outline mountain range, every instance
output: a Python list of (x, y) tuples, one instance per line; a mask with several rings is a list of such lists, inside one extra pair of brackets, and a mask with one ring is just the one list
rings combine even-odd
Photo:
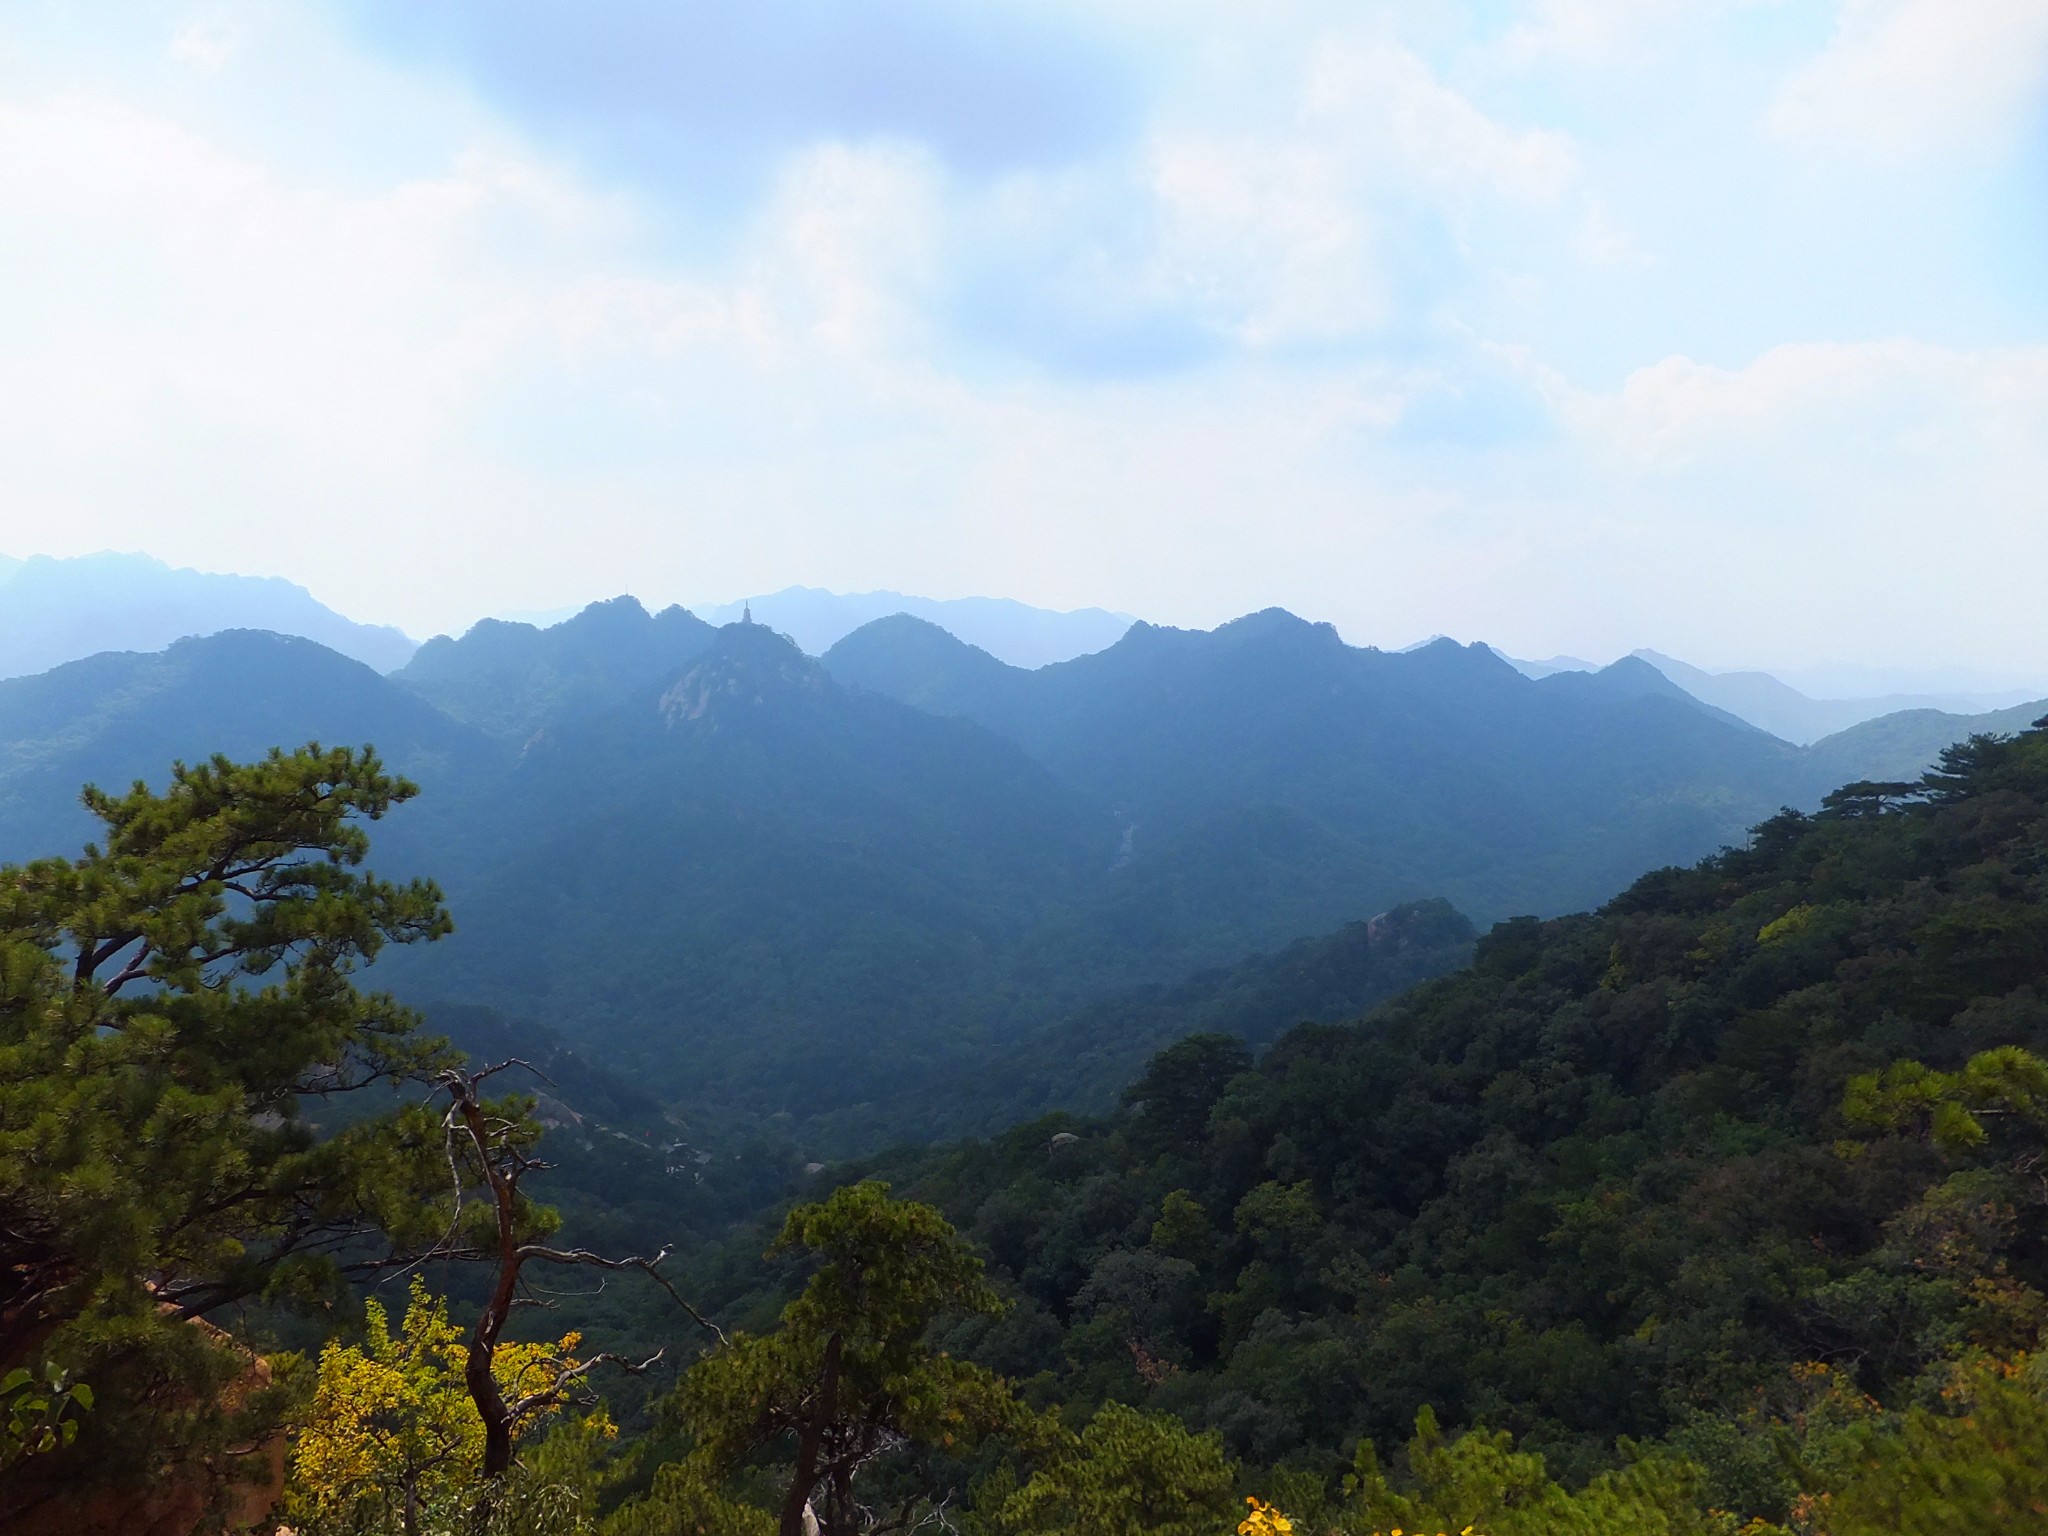
[(1872, 719), (1907, 712), (1933, 712), (1954, 715), (1970, 715), (2026, 706), (2040, 695), (2016, 690), (1991, 695), (1959, 693), (1919, 694), (1898, 693), (1847, 698), (1812, 698), (1765, 671), (1711, 673), (1648, 649), (1632, 652), (1700, 701), (1718, 706), (1773, 734), (1804, 746)]
[[(1776, 674), (1753, 670), (1711, 672), (1644, 647), (1630, 656), (1649, 664), (1691, 696), (1795, 744), (1808, 745), (1869, 720), (1910, 711), (1972, 717), (2022, 709), (2035, 702), (2048, 709), (2048, 690), (2037, 688), (1974, 688), (1949, 684), (1984, 684), (1989, 679), (1929, 673), (1919, 679), (1943, 685), (1937, 690), (1913, 692), (1881, 691), (1871, 685), (1897, 681), (1897, 675), (1870, 669), (1832, 669), (1819, 674), (1841, 686), (1845, 679), (1863, 685), (1845, 693), (1814, 695), (1793, 687)], [(1602, 670), (1597, 664), (1565, 654), (1538, 661), (1514, 658), (1496, 648), (1494, 652), (1528, 677), (1541, 680), (1563, 673), (1590, 673)]]
[(1016, 667), (1034, 668), (1100, 650), (1114, 643), (1135, 622), (1131, 616), (1095, 608), (1061, 611), (1033, 607), (1010, 599), (983, 597), (932, 599), (889, 591), (841, 594), (815, 588), (796, 586), (747, 599), (697, 608), (698, 615), (716, 626), (740, 620), (746, 615), (790, 636), (806, 652), (817, 656), (850, 633), (873, 620), (903, 613), (927, 620)]
[(27, 675), (104, 651), (157, 651), (181, 638), (239, 628), (268, 630), (311, 639), (382, 672), (405, 663), (415, 643), (396, 628), (355, 623), (317, 601), (305, 588), (280, 578), (216, 574), (174, 567), (140, 554), (101, 553), (69, 559), (0, 557), (0, 678)]
[[(1441, 641), (1404, 654), (1347, 647), (1331, 628), (1272, 609), (1205, 632), (1137, 624), (1104, 651), (1036, 668), (1016, 668), (914, 616), (877, 619), (814, 658), (762, 623), (711, 626), (677, 608), (653, 615), (624, 598), (550, 628), (494, 623), (428, 646), (389, 678), (308, 640), (243, 630), (79, 661), (0, 685), (0, 859), (74, 849), (92, 830), (74, 795), (80, 782), (160, 781), (170, 760), (307, 741), (369, 741), (425, 791), (375, 831), (377, 867), (441, 880), (459, 926), (444, 944), (387, 957), (379, 973), (411, 997), (493, 1006), (544, 1025), (673, 1104), (783, 1124), (821, 1144), (852, 1147), (989, 1114), (1026, 1113), (1116, 1079), (1193, 1006), (1174, 985), (1416, 902), (1443, 901), (1477, 922), (1596, 905), (1647, 869), (1712, 853), (1784, 804), (1811, 805), (1843, 778), (1892, 776), (1980, 722), (1902, 715), (1801, 750), (1695, 699), (1644, 660), (1531, 680), (1484, 647)], [(1421, 970), (1455, 966), (1462, 939), (1438, 935)]]
[[(615, 663), (590, 651), (601, 637), (584, 624), (535, 647), (523, 632), (554, 633), (583, 610), (564, 610), (525, 621), (485, 618), (459, 638), (438, 635), (421, 647), (395, 628), (354, 623), (286, 581), (176, 569), (146, 556), (104, 553), (75, 559), (0, 557), (0, 677), (26, 675), (109, 650), (158, 650), (180, 638), (245, 627), (310, 638), (385, 672), (408, 668), (410, 682), (452, 713), (501, 731), (591, 702), (585, 685)], [(1034, 669), (1107, 649), (1136, 622), (1129, 616), (1095, 608), (1061, 612), (988, 596), (941, 600), (888, 591), (846, 594), (797, 586), (729, 603), (662, 610), (662, 633), (648, 640), (655, 660), (680, 662), (711, 629), (747, 617), (790, 636), (807, 654), (820, 655), (865, 624), (900, 614), (923, 619), (1015, 668)], [(1957, 671), (1906, 674), (1852, 666), (1812, 671), (1804, 692), (1781, 675), (1756, 671), (1712, 672), (1645, 648), (1634, 653), (1691, 696), (1797, 745), (1808, 745), (1868, 720), (1915, 710), (1967, 716), (2022, 709), (2048, 689), (1993, 686), (2001, 680)], [(1531, 679), (1602, 670), (1577, 656), (1522, 660), (1494, 652)], [(517, 690), (501, 679), (462, 682), (489, 655), (505, 666), (536, 668)], [(450, 660), (457, 645), (466, 646), (463, 662)], [(619, 644), (637, 644), (620, 630)]]

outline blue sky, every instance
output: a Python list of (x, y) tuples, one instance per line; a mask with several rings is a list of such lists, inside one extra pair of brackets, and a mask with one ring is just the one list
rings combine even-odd
[(1278, 602), (1381, 645), (1443, 631), (1529, 653), (1610, 656), (1642, 644), (1712, 665), (1953, 664), (2048, 678), (2048, 0), (1493, 0), (1420, 6), (1308, 0), (862, 0), (367, 0), (90, 4), (16, 0), (0, 29), (0, 551), (144, 550), (184, 564), (292, 576), (347, 613), (427, 632), (628, 590), (652, 602), (704, 600), (798, 583), (1103, 606), (1198, 625)]

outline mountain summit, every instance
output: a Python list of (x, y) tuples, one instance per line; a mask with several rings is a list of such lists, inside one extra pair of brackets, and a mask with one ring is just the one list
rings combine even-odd
[(816, 697), (836, 687), (816, 660), (804, 655), (791, 640), (762, 625), (742, 622), (721, 627), (707, 646), (662, 693), (657, 706), (668, 727), (715, 730), (730, 722), (735, 713), (748, 714), (785, 705), (792, 695)]
[(1644, 661), (1532, 681), (1486, 647), (1440, 640), (1402, 654), (1349, 646), (1330, 627), (1272, 608), (1205, 632), (1137, 624), (1099, 653), (1021, 669), (908, 614), (877, 619), (816, 660), (763, 622), (713, 626), (677, 607), (653, 614), (626, 597), (547, 629), (495, 622), (431, 644), (391, 678), (302, 639), (232, 632), (157, 653), (104, 655), (0, 686), (0, 859), (68, 852), (90, 831), (75, 796), (82, 781), (117, 785), (216, 750), (253, 758), (275, 744), (372, 742), (423, 794), (376, 832), (379, 871), (438, 879), (459, 924), (447, 942), (380, 961), (388, 981), (414, 1000), (459, 998), (536, 1015), (677, 1103), (795, 1117), (822, 1146), (859, 1147), (930, 1124), (941, 1104), (970, 1117), (1043, 1091), (1008, 1082), (1017, 1050), (1127, 1065), (1129, 1041), (1164, 1030), (1175, 1003), (1090, 1011), (1093, 1004), (1437, 897), (1480, 921), (1598, 904), (1648, 869), (1710, 854), (1777, 810), (1871, 773), (1787, 744), (1694, 700)]
[(481, 620), (458, 639), (440, 635), (426, 642), (394, 680), (458, 718), (499, 736), (523, 736), (567, 716), (613, 705), (669, 676), (711, 644), (716, 629), (677, 605), (651, 615), (634, 597), (622, 596), (589, 605), (571, 619), (546, 627), (493, 619)]
[(396, 628), (355, 623), (317, 601), (305, 588), (281, 578), (211, 573), (173, 567), (145, 555), (105, 552), (76, 558), (36, 556), (23, 560), (0, 560), (0, 678), (31, 675), (65, 663), (106, 652), (158, 652), (180, 639), (240, 629), (269, 631), (309, 639), (384, 673), (404, 663), (416, 648), (414, 642)]
[(820, 654), (864, 624), (902, 614), (924, 619), (1017, 667), (1034, 668), (1099, 650), (1115, 642), (1133, 623), (1132, 617), (1095, 608), (1056, 612), (1009, 599), (988, 597), (934, 599), (890, 591), (844, 594), (800, 586), (700, 610), (713, 624), (738, 620), (750, 605), (755, 620), (788, 634), (808, 653)]

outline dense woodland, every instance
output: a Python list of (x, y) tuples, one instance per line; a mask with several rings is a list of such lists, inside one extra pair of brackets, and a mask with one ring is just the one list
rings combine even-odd
[[(5, 868), (0, 912), (0, 1526), (12, 1531), (271, 1529), (299, 1532), (858, 1533), (948, 1529), (977, 1536), (1447, 1532), (1851, 1536), (1943, 1530), (2048, 1531), (2048, 1182), (2048, 726), (1960, 743), (1924, 779), (1852, 783), (1697, 864), (1657, 869), (1589, 913), (1472, 926), (1446, 901), (1421, 901), (1178, 981), (1134, 984), (1015, 1024), (956, 1071), (968, 1113), (923, 1122), (956, 1139), (821, 1161), (796, 1116), (687, 1100), (603, 1036), (468, 1001), (413, 1006), (378, 986), (453, 940), (447, 891), (383, 851), (432, 798), (368, 749), (318, 747), (197, 760), (154, 787), (85, 793), (90, 845)], [(933, 740), (968, 767), (1010, 747), (931, 714), (886, 737), (861, 699), (762, 634), (712, 672), (678, 672), (663, 706), (704, 729), (659, 737), (632, 711), (593, 716), (564, 796), (608, 754), (642, 764), (687, 752), (690, 784), (715, 778), (725, 737), (778, 794), (775, 721), (834, 719), (877, 754)], [(1020, 798), (1081, 794), (1021, 752), (996, 758)], [(1065, 854), (1021, 832), (982, 867)]]
[[(1163, 1019), (1126, 1033), (1150, 994), (1414, 902), (1446, 899), (1481, 926), (1520, 912), (1550, 916), (1599, 904), (1648, 868), (1706, 856), (1786, 804), (1812, 810), (1836, 783), (1932, 762), (1949, 718), (1840, 736), (1804, 752), (1698, 703), (1642, 661), (1532, 681), (1487, 648), (1442, 642), (1403, 654), (1348, 647), (1329, 629), (1274, 610), (1204, 633), (1139, 625), (1107, 651), (1032, 671), (1009, 667), (917, 619), (879, 619), (814, 661), (761, 624), (712, 628), (678, 608), (651, 615), (626, 598), (547, 629), (493, 623), (427, 646), (390, 678), (307, 641), (243, 631), (180, 643), (159, 654), (109, 654), (0, 684), (0, 861), (60, 854), (96, 835), (77, 785), (161, 784), (170, 761), (257, 757), (280, 742), (370, 742), (423, 793), (379, 831), (378, 867), (438, 882), (457, 921), (447, 941), (386, 954), (379, 982), (417, 1004), (481, 1005), (555, 1030), (693, 1121), (785, 1133), (813, 1158), (961, 1132), (1058, 1104), (1100, 1106), (1175, 1029)], [(1341, 1018), (1379, 999), (1377, 993), (1272, 1022)], [(1108, 1042), (1084, 1084), (1075, 1070), (1074, 1038)]]
[[(592, 1402), (606, 1367), (576, 1332), (499, 1334), (438, 1298), (425, 1276), (451, 1268), (505, 1275), (515, 1258), (656, 1276), (665, 1257), (560, 1242), (525, 1179), (546, 1179), (541, 1101), (483, 1095), (485, 1077), (351, 978), (384, 945), (433, 942), (447, 925), (437, 891), (358, 873), (370, 820), (411, 796), (370, 757), (344, 751), (182, 771), (169, 794), (92, 798), (104, 842), (9, 874), (3, 1174), (8, 1236), (9, 1493), (22, 1528), (74, 1517), (79, 1488), (171, 1487), (197, 1457), (214, 1468), (210, 1507), (232, 1513), (244, 1446), (290, 1437), (284, 1506), (308, 1529), (1375, 1530), (1403, 1518), (1484, 1530), (2035, 1529), (2048, 1431), (2029, 1356), (2045, 1317), (2040, 1159), (2048, 1154), (2048, 730), (1971, 741), (1920, 784), (1853, 785), (1815, 814), (1774, 818), (1743, 849), (1647, 877), (1595, 915), (1499, 925), (1469, 967), (1346, 1024), (1301, 1026), (1255, 1058), (1241, 1039), (1200, 1032), (1159, 1052), (1105, 1118), (1044, 1120), (827, 1176), (814, 1199), (751, 1236), (701, 1247), (657, 1295), (672, 1303), (667, 1342), (690, 1365), (625, 1438)], [(431, 1089), (315, 1135), (300, 1105), (411, 1081)], [(649, 1107), (557, 1047), (555, 1087), (630, 1121)], [(269, 1348), (307, 1303), (332, 1329), (316, 1354), (273, 1354), (258, 1385), (246, 1349)], [(405, 1255), (404, 1313), (388, 1286), (361, 1287)], [(196, 1332), (187, 1318), (225, 1317), (244, 1338)], [(514, 1264), (510, 1281), (484, 1288), (543, 1298)]]

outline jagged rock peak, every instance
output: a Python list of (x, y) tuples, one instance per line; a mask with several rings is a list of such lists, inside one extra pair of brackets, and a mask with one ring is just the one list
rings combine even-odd
[(693, 723), (716, 724), (719, 716), (735, 708), (758, 708), (777, 700), (801, 696), (822, 697), (836, 687), (816, 660), (804, 654), (791, 640), (764, 625), (741, 622), (723, 626), (709, 648), (680, 673), (661, 694), (657, 706), (665, 724), (672, 728)]

